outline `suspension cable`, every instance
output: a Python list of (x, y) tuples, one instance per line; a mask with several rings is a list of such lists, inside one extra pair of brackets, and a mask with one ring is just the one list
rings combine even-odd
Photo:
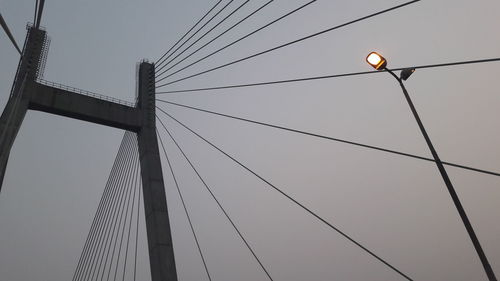
[(184, 61), (216, 40), (240, 24), (260, 11), (268, 5), (274, 1), (275, 0), (269, 0), (269, 1), (265, 3), (257, 9), (230, 27), (220, 34), (191, 53), (173, 65), (163, 71), (157, 75), (158, 77), (162, 75), (168, 71)]
[(0, 12), (0, 24), (5, 32), (9, 38), (11, 42), (20, 55), (22, 55), (22, 52), (19, 47), (7, 24), (1, 14)]
[(300, 207), (317, 219), (338, 233), (373, 257), (403, 277), (408, 280), (413, 281), (412, 279), (392, 265), (376, 254), (352, 238), (347, 234), (327, 221), (307, 207), (280, 189), (248, 167), (209, 141), (169, 114), (165, 111), (158, 107), (159, 110), (182, 126), (186, 129), (211, 146), (240, 166), (258, 178), (269, 186)]
[[(230, 13), (202, 35), (188, 46), (182, 51), (175, 56), (162, 66), (160, 69), (167, 66), (180, 56), (185, 52), (189, 50), (191, 47), (197, 43), (207, 35), (233, 15), (239, 10), (247, 4), (248, 4), (250, 0), (247, 0), (244, 2)], [(158, 77), (158, 76), (162, 74), (159, 74), (154, 77)], [(163, 72), (161, 73), (163, 73), (168, 70), (168, 69)]]
[(157, 119), (173, 141), (189, 164), (205, 187), (219, 207), (233, 227), (248, 249), (252, 254), (262, 269), (271, 281), (273, 280), (268, 271), (264, 266), (256, 254), (235, 224), (226, 211), (208, 185), (205, 181), (201, 176), (195, 167), (172, 135), (160, 118), (159, 119), (157, 115)]
[[(370, 74), (380, 73), (384, 71), (375, 70), (371, 71), (367, 71), (336, 74), (329, 75), (308, 77), (302, 78), (297, 78), (282, 80), (261, 82), (242, 84), (238, 84), (218, 86), (202, 88), (188, 89), (168, 91), (164, 91), (156, 92), (156, 94), (160, 94), (181, 93), (189, 92), (206, 91), (227, 89), (259, 86), (280, 84), (318, 80), (337, 78)], [(423, 65), (417, 66), (405, 67), (401, 67), (392, 69), (393, 71), (397, 71), (409, 68), (420, 69), (437, 68), (471, 64), (486, 63), (500, 61), (500, 58), (489, 58), (487, 59), (471, 60), (463, 61), (459, 61), (444, 63)]]
[[(321, 31), (320, 31), (280, 45), (274, 47), (251, 55), (240, 59), (235, 60), (225, 64), (200, 72), (167, 83), (157, 86), (157, 88), (173, 84), (184, 80), (202, 75), (231, 65), (251, 59), (288, 46), (310, 39), (318, 36), (349, 25), (389, 12), (406, 6), (420, 1), (422, 0), (413, 0), (381, 11), (347, 22)], [(157, 81), (158, 83), (161, 79)]]
[(166, 57), (156, 66), (157, 70), (154, 71), (158, 71), (162, 69), (166, 65), (161, 65), (180, 49), (185, 44), (190, 40), (207, 25), (223, 11), (235, 0), (231, 0), (225, 5), (215, 14), (204, 24), (198, 29), (187, 39), (174, 50)]
[(139, 218), (140, 210), (142, 185), (142, 181), (140, 181), (139, 184), (139, 189), (138, 202), (137, 209), (136, 226), (135, 245), (134, 261), (133, 280), (136, 281), (137, 265), (137, 259), (138, 245), (139, 225)]
[(39, 0), (36, 0), (35, 3), (34, 19), (33, 21), (34, 25), (36, 23), (37, 13), (39, 2)]
[(222, 0), (219, 0), (210, 10), (203, 15), (203, 17), (198, 20), (180, 39), (155, 62), (155, 64), (157, 64), (183, 39), (201, 22), (204, 18), (222, 2)]
[(124, 138), (125, 145), (122, 153), (121, 160), (119, 166), (113, 176), (110, 176), (108, 182), (110, 186), (110, 196), (106, 203), (105, 207), (103, 209), (103, 214), (100, 220), (99, 225), (99, 230), (96, 236), (96, 241), (90, 254), (91, 256), (88, 264), (85, 269), (85, 274), (80, 277), (84, 278), (78, 280), (88, 280), (91, 276), (95, 274), (95, 266), (97, 266), (97, 260), (99, 259), (101, 246), (104, 238), (104, 233), (106, 233), (106, 229), (107, 223), (110, 217), (111, 211), (109, 211), (113, 209), (113, 204), (116, 200), (116, 197), (119, 192), (117, 184), (129, 159), (131, 146), (130, 143), (131, 142), (129, 134), (125, 133)]
[(202, 61), (235, 44), (249, 37), (282, 20), (290, 16), (308, 6), (311, 4), (316, 2), (318, 0), (312, 0), (295, 9), (274, 20), (255, 30), (224, 46), (200, 59), (199, 59), (192, 63), (156, 81), (157, 82), (159, 82), (170, 77), (171, 76), (192, 66)]
[(156, 128), (157, 135), (159, 140), (166, 159), (167, 161), (168, 166), (172, 176), (182, 204), (184, 210), (187, 218), (196, 244), (201, 258), (203, 263), (203, 265), (209, 280), (211, 281), (212, 279), (208, 270), (207, 264), (203, 254), (195, 231), (187, 208), (185, 202), (184, 198), (181, 191), (171, 163), (162, 139), (160, 136), (159, 132)]
[(115, 158), (114, 163), (110, 172), (110, 175), (106, 184), (97, 209), (92, 222), (89, 233), (87, 236), (85, 243), (72, 279), (74, 281), (80, 276), (81, 272), (85, 266), (88, 258), (89, 250), (92, 246), (95, 240), (95, 233), (96, 235), (98, 225), (102, 216), (103, 209), (106, 203), (109, 198), (110, 190), (110, 182), (114, 176), (123, 155), (123, 151), (125, 147), (125, 135), (122, 139), (119, 149)]
[[(107, 264), (109, 257), (110, 252), (111, 254), (111, 259), (108, 270), (107, 279), (108, 281), (113, 261), (120, 228), (124, 210), (130, 188), (129, 189), (129, 184), (131, 180), (132, 176), (130, 172), (134, 165), (135, 159), (137, 159), (138, 150), (137, 149), (136, 138), (132, 137), (133, 140), (132, 145), (132, 156), (129, 160), (128, 167), (124, 176), (121, 194), (119, 200), (116, 212), (115, 210), (113, 225), (109, 242), (109, 246), (107, 249), (106, 256), (104, 261), (104, 265), (101, 277), (101, 281), (103, 280), (105, 273)], [(111, 252), (111, 246), (113, 243), (113, 249)], [(134, 132), (129, 134), (134, 135)], [(115, 230), (116, 232), (116, 239), (115, 236)]]
[(101, 237), (101, 241), (98, 245), (97, 259), (96, 260), (95, 266), (93, 266), (92, 274), (89, 280), (94, 280), (94, 277), (99, 278), (100, 273), (102, 267), (104, 273), (106, 262), (103, 269), (103, 263), (105, 256), (106, 252), (109, 252), (108, 247), (108, 243), (111, 247), (111, 241), (109, 240), (112, 230), (113, 221), (116, 221), (116, 216), (125, 190), (123, 186), (126, 175), (131, 163), (130, 159), (132, 158), (134, 149), (133, 141), (130, 133), (128, 131), (127, 134), (129, 138), (129, 149), (125, 164), (122, 169), (120, 174), (115, 182), (115, 191), (116, 189), (115, 197), (111, 203), (110, 208), (107, 212), (107, 217), (104, 223), (103, 235)]
[(126, 249), (123, 268), (122, 281), (126, 280), (125, 279), (126, 269), (128, 258), (129, 249), (131, 233), (133, 218), (134, 220), (134, 210), (136, 199), (136, 193), (141, 191), (138, 188), (138, 183), (141, 179), (140, 172), (140, 163), (138, 160), (136, 164), (137, 168), (135, 173), (134, 182), (134, 192), (133, 196), (132, 207), (130, 213), (130, 217), (128, 230), (127, 239)]
[[(124, 218), (122, 227), (121, 234), (120, 242), (118, 248), (119, 250), (117, 256), (117, 260), (115, 268), (113, 280), (117, 281), (116, 280), (120, 258), (121, 256), (123, 241), (130, 207), (130, 200), (133, 194), (134, 195), (135, 195), (135, 187), (137, 172), (139, 164), (139, 156), (137, 152), (133, 161), (135, 164), (133, 168), (133, 171), (131, 176), (132, 180), (129, 184), (128, 198), (127, 200), (125, 212), (125, 218)], [(110, 265), (110, 271), (108, 271), (108, 281), (109, 279), (109, 272), (111, 271), (111, 267), (113, 259), (112, 258)], [(115, 246), (116, 244), (116, 239), (115, 241)], [(134, 196), (134, 201), (135, 201), (135, 197)], [(123, 213), (120, 215), (123, 216)], [(120, 220), (121, 222), (121, 217)], [(118, 235), (119, 231), (117, 234)], [(112, 257), (114, 256), (113, 254)]]
[[(255, 124), (268, 127), (291, 132), (314, 137), (348, 144), (352, 145), (399, 155), (426, 161), (435, 162), (435, 160), (431, 158), (416, 155), (407, 153), (364, 144), (345, 140), (300, 130), (258, 121), (226, 114), (225, 114), (196, 107), (168, 101), (159, 99), (155, 99), (158, 101), (176, 106), (198, 111), (220, 116)], [(442, 163), (446, 165), (482, 173), (496, 176), (500, 176), (500, 173), (471, 167), (448, 162), (442, 161)]]

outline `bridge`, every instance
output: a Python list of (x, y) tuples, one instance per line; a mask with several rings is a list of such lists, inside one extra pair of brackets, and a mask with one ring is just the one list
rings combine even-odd
[[(150, 280), (177, 280), (179, 268), (183, 266), (176, 251), (175, 231), (171, 225), (171, 202), (177, 203), (188, 226), (187, 233), (196, 257), (201, 280), (227, 280), (222, 271), (213, 269), (217, 261), (217, 248), (223, 255), (225, 246), (237, 241), (245, 253), (246, 267), (240, 271), (241, 278), (275, 280), (290, 279), (283, 271), (282, 261), (277, 261), (262, 245), (270, 246), (290, 238), (291, 229), (268, 242), (257, 240), (255, 232), (266, 233), (270, 230), (268, 218), (276, 220), (285, 205), (288, 211), (281, 218), (296, 228), (298, 219), (314, 224), (321, 241), (333, 235), (338, 239), (328, 246), (331, 252), (347, 247), (357, 253), (356, 259), (348, 259), (350, 265), (360, 258), (358, 274), (351, 269), (326, 278), (362, 280), (368, 276), (373, 279), (420, 280), (421, 274), (416, 274), (411, 265), (412, 250), (406, 251), (401, 243), (377, 245), (369, 237), (375, 233), (389, 235), (393, 230), (386, 224), (381, 232), (373, 232), (367, 227), (363, 236), (345, 228), (356, 221), (335, 222), (335, 214), (327, 214), (317, 205), (322, 194), (319, 189), (315, 200), (308, 199), (287, 188), (287, 180), (275, 180), (280, 171), (290, 180), (300, 182), (303, 188), (322, 181), (306, 176), (294, 175), (286, 168), (293, 159), (290, 152), (282, 152), (285, 168), (265, 170), (275, 165), (244, 158), (226, 142), (214, 138), (212, 130), (218, 132), (217, 127), (197, 129), (187, 117), (189, 113), (204, 118), (222, 118), (216, 123), (237, 122), (232, 133), (244, 134), (238, 126), (256, 126), (280, 134), (288, 134), (343, 146), (325, 158), (325, 148), (315, 151), (316, 159), (336, 158), (339, 153), (346, 159), (353, 157), (357, 160), (346, 166), (354, 169), (351, 175), (361, 180), (355, 186), (374, 185), (364, 180), (360, 161), (372, 153), (415, 161), (433, 167), (435, 182), (428, 187), (449, 190), (447, 209), (453, 214), (454, 231), (460, 231), (467, 238), (463, 241), (475, 258), (475, 264), (483, 268), (483, 277), (495, 281), (495, 248), (481, 246), (482, 232), (477, 235), (458, 194), (447, 173), (451, 168), (494, 180), (493, 186), (497, 186), (499, 174), (497, 170), (439, 158), (408, 97), (412, 109), (432, 153), (411, 153), (388, 146), (329, 135), (312, 130), (247, 116), (231, 110), (213, 109), (193, 100), (186, 102), (175, 100), (175, 96), (188, 96), (194, 93), (225, 93), (229, 91), (254, 90), (264, 87), (303, 87), (299, 84), (336, 79), (354, 79), (358, 77), (381, 75), (388, 71), (366, 70), (305, 77), (296, 77), (273, 80), (227, 83), (197, 87), (176, 85), (249, 61), (372, 19), (409, 9), (421, 1), (411, 1), (384, 8), (235, 59), (183, 75), (184, 71), (257, 34), (263, 30), (314, 5), (317, 1), (305, 2), (232, 40), (206, 53), (204, 49), (247, 20), (275, 4), (271, 1), (258, 3), (243, 16), (238, 14), (251, 1), (219, 1), (209, 8), (188, 31), (155, 61), (142, 60), (136, 66), (136, 96), (133, 102), (125, 101), (47, 80), (43, 77), (50, 43), (48, 32), (40, 27), (45, 1), (37, 2), (34, 23), (28, 25), (24, 47), (20, 48), (3, 19), (2, 26), (20, 54), (20, 59), (8, 101), (1, 117), (0, 162), (1, 179), (9, 175), (10, 153), (28, 112), (37, 111), (101, 125), (125, 131), (106, 183), (101, 186), (101, 196), (92, 220), (88, 224), (88, 233), (81, 245), (81, 253), (76, 259), (72, 280), (133, 280), (146, 278), (137, 274), (139, 239), (143, 239), (142, 251), (148, 254)], [(190, 194), (191, 202), (185, 196), (186, 175), (174, 164), (180, 161), (204, 191), (204, 198), (211, 201), (219, 219), (224, 220), (226, 228), (220, 227), (213, 215), (203, 220), (192, 218), (199, 195)], [(392, 68), (392, 71), (411, 69), (421, 72), (456, 67), (481, 66), (497, 62), (499, 58), (480, 58), (457, 61), (449, 61)], [(219, 244), (211, 245), (199, 230), (204, 225), (218, 225), (215, 235), (224, 230), (233, 234), (232, 242), (219, 240)], [(232, 182), (225, 195), (213, 185), (214, 176), (233, 179), (238, 170), (245, 173), (245, 180)], [(211, 152), (187, 152), (185, 135), (208, 148)], [(239, 184), (266, 189), (266, 196), (257, 195), (235, 188)], [(333, 260), (309, 255), (320, 253), (319, 249), (303, 255), (321, 263), (334, 264), (339, 255)], [(262, 136), (247, 136), (245, 152), (253, 153), (253, 142), (262, 142)], [(357, 210), (378, 209), (366, 200)], [(237, 195), (246, 199), (238, 202), (240, 210), (229, 200)], [(260, 208), (260, 203), (276, 202), (264, 212)], [(210, 164), (215, 155), (224, 159), (226, 163)], [(384, 221), (373, 221), (359, 218), (358, 222), (370, 225)], [(203, 154), (205, 168), (193, 159)], [(306, 149), (297, 142), (295, 149), (311, 152), (317, 149)], [(271, 154), (280, 147), (274, 146), (263, 150)], [(237, 15), (241, 16), (231, 25), (223, 25)], [(244, 273), (249, 268), (258, 271), (248, 275)], [(343, 169), (338, 162), (329, 168)], [(387, 174), (380, 183), (373, 186), (383, 187)], [(395, 74), (406, 95), (403, 81)], [(172, 202), (172, 195), (166, 189), (178, 193)], [(414, 213), (422, 211), (421, 201)], [(391, 222), (409, 219), (404, 216)], [(256, 225), (245, 226), (243, 220)], [(345, 210), (352, 209), (346, 201)], [(141, 226), (146, 235), (140, 236)], [(189, 61), (194, 55), (202, 55)], [(316, 246), (326, 247), (322, 242)]]

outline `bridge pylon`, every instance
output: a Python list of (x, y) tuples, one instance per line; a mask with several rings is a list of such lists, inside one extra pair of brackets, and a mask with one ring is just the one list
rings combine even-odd
[(138, 78), (138, 107), (140, 108), (142, 117), (142, 126), (137, 134), (138, 138), (138, 142), (145, 210), (152, 281), (176, 281), (177, 277), (168, 212), (157, 137), (156, 125), (155, 86), (155, 73), (153, 64), (147, 62), (143, 62), (139, 65)]
[(126, 102), (43, 80), (42, 77), (48, 45), (46, 31), (28, 25), (28, 30), (24, 46), (10, 96), (6, 106), (0, 118), (0, 191), (2, 187), (10, 152), (27, 110), (35, 110), (134, 132), (137, 134), (141, 172), (148, 246), (152, 281), (177, 281), (177, 277), (166, 197), (156, 130), (155, 83), (154, 64), (144, 61), (139, 64), (137, 82), (138, 96), (135, 104)]
[(42, 75), (44, 62), (44, 52), (47, 52), (47, 35), (45, 31), (28, 26), (25, 43), (9, 98), (4, 110), (0, 118), (0, 191), (1, 189), (11, 149), (13, 144), (29, 106), (29, 102), (33, 91), (32, 87), (35, 80)]

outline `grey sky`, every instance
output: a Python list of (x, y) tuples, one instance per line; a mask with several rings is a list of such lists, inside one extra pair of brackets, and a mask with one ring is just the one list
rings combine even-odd
[[(416, 280), (437, 281), (486, 280), (482, 267), (435, 166), (431, 163), (261, 127), (162, 104), (166, 110), (390, 262)], [(0, 199), (0, 279), (7, 281), (40, 280), (63, 281), (71, 278), (122, 136), (123, 131), (35, 112), (29, 112), (14, 145)], [(167, 89), (181, 89), (371, 70), (363, 58), (375, 49), (388, 58), (390, 68), (496, 57), (500, 56), (498, 34), (500, 3), (494, 0), (425, 0), (418, 3), (221, 70), (173, 85)], [(44, 79), (127, 100), (134, 100), (136, 62), (143, 58), (157, 59), (216, 2), (199, 0), (167, 1), (77, 1), (47, 0), (42, 23), (52, 40)], [(305, 281), (346, 280), (402, 280), (400, 277), (300, 209), (165, 116), (160, 114), (247, 238), (275, 280)], [(290, 84), (160, 96), (165, 99), (276, 124), (429, 157), (429, 152), (397, 84), (387, 73)], [(500, 172), (498, 62), (418, 71), (405, 83), (442, 160)], [(190, 211), (214, 280), (267, 280), (167, 135), (162, 133)], [(380, 10), (405, 2), (397, 0), (346, 1), (319, 0), (299, 13), (174, 77), (180, 78)], [(453, 168), (447, 168), (495, 272), (500, 276), (499, 178)], [(164, 166), (179, 280), (207, 280), (170, 174)], [(198, 58), (303, 4), (305, 0), (276, 0), (256, 16), (198, 54)], [(20, 45), (24, 41), (26, 21), (32, 21), (34, 6), (33, 0), (1, 0), (0, 10)], [(0, 106), (5, 106), (19, 57), (4, 33), (0, 37)], [(253, 0), (201, 44), (263, 4), (265, 0)], [(141, 247), (140, 280), (150, 280), (145, 248)], [(244, 1), (235, 0), (232, 9)]]

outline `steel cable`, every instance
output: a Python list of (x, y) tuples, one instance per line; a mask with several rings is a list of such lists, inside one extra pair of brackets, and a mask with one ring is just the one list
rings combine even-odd
[(260, 266), (267, 276), (271, 281), (273, 280), (268, 271), (265, 267), (249, 244), (226, 211), (214, 194), (211, 189), (205, 181), (201, 176), (190, 160), (184, 152), (170, 132), (163, 123), (160, 118), (156, 117), (162, 126), (169, 135), (184, 157), (196, 174), (205, 187), (219, 207), (237, 233)]
[(251, 32), (228, 44), (221, 48), (220, 48), (213, 52), (178, 70), (170, 74), (169, 75), (158, 80), (155, 82), (159, 82), (170, 77), (171, 76), (176, 74), (204, 60), (237, 43), (249, 37), (282, 20), (286, 18), (303, 9), (318, 0), (312, 0), (295, 9), (270, 22), (259, 28)]
[[(426, 161), (435, 162), (435, 160), (431, 158), (416, 155), (369, 145), (350, 141), (309, 132), (272, 124), (239, 117), (208, 110), (197, 107), (190, 106), (164, 100), (156, 99), (158, 101), (169, 104), (202, 112), (229, 118), (259, 125), (277, 129), (291, 132), (314, 137), (348, 144), (352, 145), (399, 155)], [(446, 165), (482, 173), (496, 176), (500, 176), (500, 173), (472, 167), (466, 166), (444, 161), (441, 162)]]
[(204, 24), (198, 29), (187, 39), (173, 51), (159, 63), (156, 67), (156, 71), (158, 71), (164, 68), (166, 66), (162, 64), (180, 49), (185, 44), (190, 40), (207, 25), (223, 11), (235, 0), (231, 0), (224, 6), (215, 14)]
[(159, 140), (166, 159), (167, 161), (168, 166), (172, 176), (182, 204), (184, 210), (194, 238), (196, 244), (205, 269), (207, 275), (209, 280), (211, 281), (212, 279), (207, 266), (206, 261), (205, 259), (195, 231), (188, 211), (186, 206), (185, 201), (176, 178), (173, 168), (167, 153), (162, 139), (158, 131), (159, 130), (156, 130), (158, 137)]
[(168, 116), (173, 120), (186, 129), (230, 159), (244, 169), (255, 176), (289, 200), (329, 227), (345, 238), (376, 259), (403, 277), (408, 280), (413, 281), (411, 278), (402, 272), (394, 266), (352, 238), (347, 234), (327, 221), (307, 207), (280, 189), (248, 167), (209, 141), (169, 114), (165, 111), (158, 107), (157, 107), (161, 112)]
[(193, 55), (221, 37), (228, 32), (246, 20), (256, 14), (268, 5), (274, 1), (275, 0), (269, 0), (269, 1), (265, 3), (257, 9), (230, 27), (223, 32), (206, 43), (176, 63), (163, 71), (157, 75), (158, 77), (162, 75), (168, 71), (184, 61), (189, 58)]
[(222, 0), (219, 0), (210, 10), (203, 15), (203, 17), (198, 20), (180, 39), (155, 62), (155, 64), (157, 64), (183, 39), (203, 20), (206, 16), (222, 2)]
[[(374, 71), (367, 71), (336, 74), (329, 75), (308, 77), (302, 78), (297, 78), (282, 80), (271, 81), (229, 85), (211, 87), (191, 89), (187, 89), (170, 91), (160, 91), (155, 93), (158, 94), (182, 93), (191, 92), (206, 91), (238, 88), (259, 86), (301, 82), (328, 79), (361, 75), (381, 73), (386, 71), (372, 70)], [(399, 71), (405, 69), (411, 68), (416, 69), (427, 69), (471, 64), (486, 63), (500, 61), (500, 58), (491, 58), (487, 59), (472, 60), (451, 62), (446, 63), (432, 64), (416, 66), (393, 68), (392, 71)]]
[[(335, 26), (318, 32), (317, 32), (283, 44), (274, 47), (254, 54), (240, 59), (235, 60), (225, 64), (200, 72), (166, 83), (157, 86), (157, 88), (169, 85), (208, 73), (231, 65), (251, 59), (291, 45), (313, 38), (318, 36), (332, 31), (365, 20), (395, 10), (399, 9), (411, 4), (418, 2), (422, 0), (413, 0), (372, 14)], [(163, 79), (159, 79), (158, 82)]]

